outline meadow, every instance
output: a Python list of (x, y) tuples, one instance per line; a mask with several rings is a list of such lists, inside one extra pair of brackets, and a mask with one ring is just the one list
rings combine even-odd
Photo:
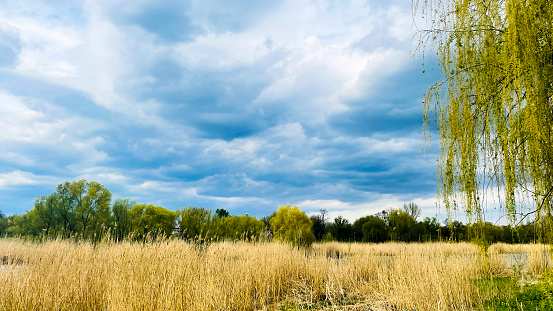
[[(485, 250), (473, 243), (392, 243), (372, 244), (328, 242), (315, 244), (310, 248), (300, 248), (277, 242), (221, 242), (204, 245), (178, 240), (162, 239), (145, 242), (112, 242), (108, 240), (98, 243), (52, 240), (39, 243), (27, 242), (17, 239), (0, 239), (0, 310), (298, 310), (302, 309), (321, 310), (325, 309), (352, 310), (466, 310), (485, 309), (486, 303), (503, 295), (501, 288), (491, 288), (489, 280), (508, 278), (515, 279), (520, 286), (535, 283), (539, 276), (550, 267), (549, 247), (537, 244), (521, 245), (494, 244)], [(487, 280), (484, 287), (478, 280)]]

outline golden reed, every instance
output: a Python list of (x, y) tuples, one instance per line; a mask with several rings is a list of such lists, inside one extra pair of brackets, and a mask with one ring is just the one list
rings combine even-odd
[(411, 310), (472, 310), (480, 295), (474, 285), (474, 279), (486, 273), (506, 246), (496, 246), (484, 256), (476, 245), (465, 243), (437, 243), (415, 244), (389, 243), (380, 244), (332, 243), (316, 244), (309, 250), (275, 242), (222, 242), (204, 245), (177, 240), (160, 240), (143, 243), (131, 242), (114, 243), (107, 241), (97, 244), (56, 240), (39, 243), (29, 243), (14, 239), (0, 239), (0, 310), (233, 310), (273, 310), (286, 306), (338, 308), (345, 303), (385, 310), (394, 306)]

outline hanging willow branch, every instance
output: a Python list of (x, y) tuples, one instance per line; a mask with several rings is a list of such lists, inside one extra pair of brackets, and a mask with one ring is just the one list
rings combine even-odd
[[(551, 218), (553, 173), (553, 0), (425, 0), (421, 2), (415, 0), (412, 8), (431, 20), (430, 29), (421, 31), (421, 44), (433, 43), (437, 46), (439, 64), (446, 79), (437, 83), (428, 90), (424, 103), (424, 122), (427, 129), (434, 119), (442, 147), (438, 165), (438, 192), (448, 211), (462, 207), (470, 219), (481, 220), (485, 206), (482, 198), (490, 184), (500, 193), (502, 206), (512, 222), (516, 222), (518, 216), (535, 214), (537, 219)], [(520, 203), (523, 197), (530, 198), (536, 208), (527, 214)]]

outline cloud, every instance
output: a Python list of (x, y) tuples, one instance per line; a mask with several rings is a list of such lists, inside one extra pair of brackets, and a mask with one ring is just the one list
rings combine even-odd
[(127, 2), (110, 2), (109, 14), (110, 18), (120, 24), (133, 26), (135, 25), (148, 32), (157, 36), (162, 40), (171, 42), (178, 41), (189, 41), (193, 39), (197, 33), (203, 30), (193, 23), (190, 13), (191, 4), (187, 1), (164, 0), (158, 1), (135, 1), (131, 7)]
[(9, 25), (4, 23), (0, 23), (0, 67), (13, 67), (18, 64), (19, 55), (21, 52), (21, 40), (18, 29)]
[(13, 188), (19, 186), (24, 186), (42, 184), (48, 184), (50, 185), (55, 183), (54, 177), (46, 176), (42, 176), (33, 174), (33, 173), (16, 170), (6, 173), (0, 173), (0, 188), (1, 190)]
[[(58, 182), (83, 178), (104, 183), (113, 194), (174, 209), (189, 205), (228, 209), (234, 212), (265, 216), (286, 202), (312, 202), (305, 206), (314, 209), (317, 204), (339, 211), (349, 211), (349, 217), (380, 206), (415, 198), (426, 198), (435, 191), (435, 172), (419, 155), (419, 139), (422, 93), (434, 77), (413, 71), (409, 55), (410, 28), (410, 7), (398, 0), (384, 3), (361, 1), (244, 1), (230, 5), (223, 1), (161, 1), (139, 0), (130, 7), (126, 1), (31, 1), (24, 7), (11, 0), (0, 3), (0, 22), (2, 35), (20, 45), (9, 59), (0, 74), (0, 139), (2, 147), (0, 162), (7, 172), (22, 172), (23, 180), (40, 180), (37, 176), (48, 176)], [(23, 211), (37, 194), (52, 193), (45, 183), (10, 186), (18, 196), (19, 203), (0, 194), (0, 202)]]

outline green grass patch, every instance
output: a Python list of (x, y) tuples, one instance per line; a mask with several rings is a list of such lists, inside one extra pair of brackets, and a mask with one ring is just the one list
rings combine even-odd
[(519, 278), (511, 277), (491, 277), (479, 279), (474, 282), (480, 294), (482, 303), (478, 310), (497, 310), (501, 311), (508, 310), (536, 310), (553, 311), (553, 271), (549, 270), (548, 272), (544, 273), (537, 284), (519, 285)]

